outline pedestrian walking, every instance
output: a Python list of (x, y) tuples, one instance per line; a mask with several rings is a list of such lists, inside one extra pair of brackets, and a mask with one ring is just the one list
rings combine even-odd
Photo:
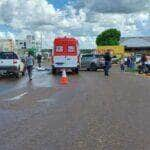
[(127, 67), (130, 68), (131, 66), (131, 57), (129, 55), (127, 58)]
[(125, 70), (125, 61), (122, 59), (120, 62), (120, 68), (121, 72), (124, 72)]
[(38, 67), (41, 68), (41, 63), (42, 57), (40, 53), (39, 55), (38, 53), (37, 58)]
[(30, 52), (29, 52), (27, 57), (26, 58), (26, 65), (29, 78), (29, 80), (32, 80), (32, 72), (34, 64), (34, 59)]
[(109, 70), (111, 67), (111, 56), (109, 50), (104, 54), (105, 65), (104, 68), (104, 73), (107, 78), (109, 75)]
[(134, 54), (132, 54), (131, 57), (131, 66), (130, 67), (131, 69), (135, 69), (135, 63), (136, 59)]

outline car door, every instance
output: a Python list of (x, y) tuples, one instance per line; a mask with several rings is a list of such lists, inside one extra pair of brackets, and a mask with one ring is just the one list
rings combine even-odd
[(83, 55), (81, 59), (81, 67), (86, 68), (88, 68), (90, 64), (92, 59), (93, 59), (93, 55), (91, 54), (87, 55)]
[(81, 67), (83, 68), (87, 68), (87, 65), (88, 59), (87, 55), (83, 55), (81, 59)]
[(54, 49), (54, 58), (53, 56), (54, 61), (54, 65), (56, 68), (60, 68), (65, 67), (66, 63), (65, 49), (64, 45), (60, 44), (61, 45), (56, 45)]
[(77, 49), (75, 45), (70, 45), (72, 44), (66, 46), (66, 67), (70, 68), (75, 67), (79, 66), (78, 65), (78, 58)]

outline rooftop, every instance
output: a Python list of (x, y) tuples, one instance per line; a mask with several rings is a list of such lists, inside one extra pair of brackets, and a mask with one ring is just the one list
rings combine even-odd
[(150, 37), (122, 37), (120, 41), (120, 44), (128, 47), (150, 47)]

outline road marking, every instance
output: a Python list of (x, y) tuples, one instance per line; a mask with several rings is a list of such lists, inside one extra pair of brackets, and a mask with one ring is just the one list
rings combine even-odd
[(45, 100), (39, 100), (36, 102), (40, 103), (47, 102), (50, 100), (46, 99), (43, 99)]
[(42, 99), (44, 100), (39, 100), (36, 102), (41, 103), (50, 102), (54, 102), (56, 100), (52, 99)]
[(27, 95), (27, 92), (25, 92), (21, 94), (12, 98), (5, 100), (3, 101), (15, 101), (20, 99), (25, 95)]

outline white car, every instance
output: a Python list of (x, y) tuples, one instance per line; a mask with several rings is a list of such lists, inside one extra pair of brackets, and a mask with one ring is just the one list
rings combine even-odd
[(141, 54), (136, 54), (135, 57), (135, 62), (138, 63), (141, 61)]
[(15, 52), (0, 52), (0, 74), (13, 74), (18, 78), (22, 75), (24, 75), (25, 71), (25, 65), (20, 58)]

